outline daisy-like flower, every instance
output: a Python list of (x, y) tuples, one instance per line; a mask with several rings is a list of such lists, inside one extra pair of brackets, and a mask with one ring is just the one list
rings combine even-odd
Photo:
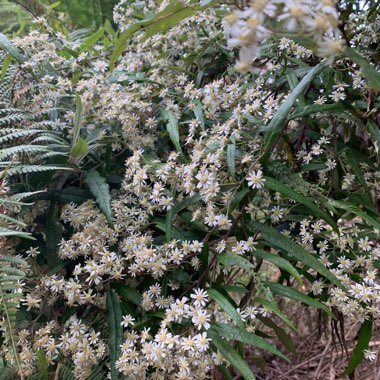
[(202, 333), (195, 336), (195, 343), (198, 350), (202, 352), (207, 350), (209, 347), (209, 341), (212, 339), (207, 338), (207, 333), (205, 332)]
[(195, 289), (194, 294), (193, 292), (190, 296), (194, 301), (194, 306), (196, 307), (200, 307), (205, 306), (207, 301), (208, 301), (208, 295), (206, 291), (202, 289)]
[(123, 321), (121, 323), (121, 327), (122, 325), (125, 329), (126, 328), (131, 325), (133, 326), (134, 324), (134, 320), (135, 320), (131, 315), (127, 315), (123, 317)]
[(193, 324), (200, 330), (202, 327), (207, 330), (210, 328), (210, 324), (208, 323), (210, 320), (210, 316), (205, 310), (199, 309), (197, 310), (196, 310), (192, 319)]
[(260, 170), (256, 171), (254, 171), (248, 174), (247, 178), (248, 184), (248, 186), (252, 187), (253, 189), (258, 188), (256, 189), (261, 189), (264, 185), (265, 180), (263, 177), (263, 172)]
[(365, 360), (366, 359), (370, 361), (374, 361), (376, 359), (377, 353), (378, 352), (372, 351), (366, 349), (363, 351), (364, 353)]

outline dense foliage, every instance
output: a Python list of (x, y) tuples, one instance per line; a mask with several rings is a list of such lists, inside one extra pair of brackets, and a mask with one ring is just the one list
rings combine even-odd
[(122, 0), (113, 7), (113, 20), (109, 20), (113, 2), (92, 2), (101, 6), (79, 14), (71, 1), (46, 7), (48, 18), (36, 17), (33, 26), (20, 29), (15, 38), (0, 34), (1, 55), (0, 112), (1, 216), (0, 303), (2, 341), (0, 377), (28, 379), (207, 379), (218, 373), (227, 380), (237, 373), (245, 379), (254, 379), (256, 368), (251, 357), (265, 351), (286, 360), (292, 349), (291, 331), (298, 329), (281, 308), (286, 297), (298, 308), (308, 307), (338, 324), (344, 318), (361, 322), (357, 346), (348, 362), (345, 374), (350, 375), (363, 359), (375, 360), (377, 352), (367, 347), (380, 315), (379, 234), (380, 75), (379, 71), (380, 16), (377, 2), (318, 0), (265, 0), (231, 3), (181, 1), (141, 2)]

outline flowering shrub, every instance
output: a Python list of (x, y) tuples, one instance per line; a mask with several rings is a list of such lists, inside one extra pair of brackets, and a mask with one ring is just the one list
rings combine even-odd
[(109, 22), (90, 35), (53, 26), (40, 17), (31, 33), (10, 40), (1, 35), (2, 67), (0, 126), (2, 257), (1, 278), (3, 357), (23, 380), (39, 372), (45, 380), (53, 373), (57, 378), (208, 379), (218, 372), (227, 380), (235, 370), (245, 379), (254, 379), (255, 369), (245, 352), (247, 345), (288, 360), (263, 331), (272, 331), (282, 343), (291, 341), (290, 331), (297, 328), (281, 309), (281, 296), (303, 304), (337, 320), (341, 316), (362, 322), (357, 346), (344, 374), (351, 374), (363, 358), (374, 360), (377, 352), (366, 349), (379, 315), (380, 285), (377, 273), (380, 255), (378, 205), (380, 135), (378, 114), (380, 83), (378, 68), (379, 18), (376, 7), (358, 2), (259, 0), (243, 6), (183, 1), (138, 3), (122, 0), (114, 9), (115, 32)]

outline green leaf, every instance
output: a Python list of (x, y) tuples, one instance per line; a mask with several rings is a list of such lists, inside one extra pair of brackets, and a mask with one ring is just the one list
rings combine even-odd
[(203, 109), (202, 103), (198, 100), (197, 99), (192, 102), (196, 105), (195, 106), (194, 113), (198, 121), (200, 122), (201, 128), (204, 132), (205, 128), (205, 122), (204, 118)]
[(98, 171), (92, 169), (86, 173), (85, 180), (91, 192), (94, 196), (101, 210), (105, 216), (109, 224), (112, 225), (113, 223), (112, 219), (111, 196), (109, 186), (106, 182), (105, 178), (101, 177)]
[(257, 318), (262, 322), (269, 327), (273, 329), (281, 343), (292, 353), (296, 355), (297, 354), (295, 345), (292, 339), (282, 327), (281, 327), (276, 323), (270, 319), (269, 318), (258, 315)]
[(0, 237), (5, 236), (16, 236), (27, 239), (31, 240), (35, 240), (35, 238), (30, 235), (32, 234), (28, 233), (9, 229), (0, 227)]
[(309, 116), (318, 113), (342, 112), (347, 109), (346, 108), (342, 103), (334, 103), (332, 104), (324, 104), (320, 105), (316, 104), (308, 105), (297, 110), (289, 115), (289, 119), (296, 119), (302, 117)]
[(357, 53), (355, 49), (348, 47), (344, 48), (344, 55), (360, 66), (365, 77), (369, 85), (372, 89), (376, 91), (380, 91), (380, 73), (376, 70), (374, 66), (367, 61), (364, 57)]
[(6, 51), (20, 64), (25, 62), (26, 61), (26, 57), (21, 54), (18, 50), (9, 40), (3, 33), (0, 33), (0, 46)]
[(276, 246), (290, 254), (299, 261), (305, 264), (318, 272), (333, 283), (343, 289), (344, 288), (340, 281), (315, 257), (307, 251), (300, 245), (294, 242), (273, 228), (272, 228), (261, 223), (255, 222), (253, 224), (254, 228), (262, 232), (263, 237), (267, 242), (271, 243)]
[(44, 380), (49, 380), (48, 369), (48, 364), (45, 352), (43, 350), (39, 350), (37, 353), (38, 362), (39, 372), (41, 376)]
[(232, 380), (234, 379), (228, 370), (224, 365), (219, 365), (218, 368), (222, 375), (223, 375), (223, 379), (226, 380)]
[(76, 143), (72, 148), (70, 152), (70, 156), (74, 158), (77, 157), (84, 156), (88, 153), (89, 149), (89, 145), (88, 144), (84, 139), (80, 138), (79, 138)]
[[(172, 207), (167, 211), (165, 223), (166, 224), (165, 229), (166, 241), (169, 242), (171, 241), (172, 237), (172, 221), (174, 216), (173, 212), (173, 208)], [(171, 195), (172, 199), (175, 199), (176, 190), (174, 189), (173, 188)]]
[(373, 323), (372, 320), (365, 320), (362, 325), (359, 332), (358, 339), (356, 346), (350, 359), (346, 369), (344, 371), (340, 376), (345, 376), (349, 375), (354, 372), (355, 368), (363, 361), (364, 357), (364, 350), (368, 348), (369, 343), (372, 336), (372, 327)]
[(245, 257), (232, 252), (229, 252), (224, 254), (220, 254), (216, 257), (218, 262), (226, 267), (234, 265), (246, 270), (252, 270), (254, 269), (254, 265), (248, 261)]
[(234, 179), (235, 175), (235, 170), (236, 150), (236, 140), (234, 136), (232, 136), (231, 139), (231, 143), (227, 145), (227, 158), (228, 172)]
[(377, 220), (366, 213), (356, 206), (350, 203), (346, 202), (329, 199), (327, 203), (329, 205), (336, 208), (345, 210), (346, 211), (354, 214), (360, 217), (374, 227), (378, 229), (380, 229), (380, 224)]
[(198, 194), (191, 197), (186, 198), (176, 203), (172, 206), (173, 212), (173, 216), (175, 215), (184, 209), (185, 209), (194, 204), (200, 201), (202, 198), (200, 194)]
[(146, 32), (144, 38), (145, 39), (157, 33), (165, 32), (177, 24), (182, 20), (193, 15), (196, 12), (210, 7), (213, 3), (210, 1), (194, 5), (185, 5), (178, 0), (172, 0), (165, 9), (155, 15), (149, 17), (134, 24), (122, 33), (116, 43), (115, 49), (112, 54), (110, 61), (110, 71), (114, 70), (114, 64), (122, 53), (128, 46), (128, 39), (135, 33), (142, 28), (146, 27)]
[(55, 190), (48, 194), (49, 198), (58, 202), (63, 203), (68, 203), (72, 202), (76, 204), (80, 204), (85, 202), (89, 199), (90, 199), (92, 195), (90, 191), (86, 189), (81, 189), (74, 187), (66, 187), (66, 188), (59, 190)]
[(380, 148), (380, 130), (376, 123), (371, 120), (372, 121), (369, 121), (367, 126), (373, 142), (376, 152), (379, 156)]
[(80, 52), (83, 52), (87, 50), (95, 44), (103, 35), (105, 31), (105, 29), (103, 28), (101, 28), (95, 32), (84, 40), (80, 48)]
[(63, 262), (58, 255), (58, 246), (62, 238), (62, 234), (63, 230), (61, 223), (59, 222), (58, 209), (54, 202), (51, 202), (48, 212), (48, 216), (45, 224), (46, 244), (46, 259), (50, 270)]
[(133, 288), (129, 287), (122, 283), (112, 283), (111, 287), (116, 290), (118, 294), (136, 305), (140, 306), (142, 301), (142, 297), (138, 291)]
[(308, 296), (300, 292), (294, 288), (290, 287), (277, 283), (269, 282), (265, 282), (265, 284), (270, 290), (273, 294), (278, 295), (298, 301), (306, 304), (317, 309), (321, 309), (327, 313), (328, 315), (332, 315), (330, 309), (325, 305), (315, 299)]
[(235, 308), (228, 299), (215, 289), (211, 288), (207, 290), (209, 297), (214, 300), (232, 319), (236, 324), (239, 327), (243, 329), (245, 328), (245, 324), (241, 317)]
[(233, 366), (241, 375), (245, 380), (255, 380), (255, 377), (246, 361), (241, 357), (239, 353), (232, 348), (228, 343), (223, 340), (217, 335), (209, 331), (208, 335), (212, 340), (213, 345), (216, 347), (226, 360), (230, 362)]
[(262, 349), (275, 355), (280, 357), (289, 362), (289, 359), (280, 351), (271, 344), (262, 338), (237, 327), (230, 325), (222, 323), (216, 322), (212, 322), (209, 331), (214, 334), (221, 337), (225, 338), (228, 340), (234, 340)]
[(313, 80), (317, 76), (328, 66), (326, 59), (314, 67), (305, 75), (301, 81), (287, 97), (285, 101), (281, 105), (276, 112), (271, 121), (266, 128), (264, 136), (264, 141), (265, 153), (262, 159), (263, 165), (267, 162), (272, 151), (273, 147), (277, 140), (279, 136), (290, 111), (294, 104), (298, 98)]
[(279, 192), (287, 197), (296, 201), (306, 206), (310, 211), (313, 216), (320, 218), (326, 221), (334, 230), (338, 232), (339, 230), (337, 225), (330, 215), (326, 211), (322, 210), (321, 206), (314, 203), (312, 198), (302, 195), (297, 192), (287, 185), (279, 181), (269, 177), (265, 177), (265, 187), (266, 187), (274, 191)]
[(7, 54), (3, 60), (2, 65), (1, 72), (0, 81), (3, 81), (6, 75), (8, 69), (10, 65), (12, 58), (13, 57), (9, 54)]
[(271, 297), (269, 297), (267, 293), (267, 299), (260, 298), (256, 298), (255, 301), (256, 302), (264, 306), (275, 314), (281, 319), (291, 328), (294, 330), (298, 330), (294, 324), (285, 314), (281, 312), (273, 297), (273, 295), (269, 292)]
[(161, 110), (161, 113), (164, 119), (164, 120), (168, 121), (167, 126), (167, 130), (169, 134), (169, 136), (173, 144), (178, 152), (182, 153), (182, 148), (181, 150), (179, 135), (178, 122), (176, 117), (174, 113), (170, 110)]
[(366, 192), (370, 194), (370, 191), (363, 175), (362, 170), (360, 167), (359, 163), (361, 160), (361, 156), (358, 151), (355, 150), (350, 148), (349, 148), (344, 149), (344, 150), (346, 154), (346, 158), (359, 183), (361, 184), (366, 191)]
[(75, 95), (76, 112), (75, 113), (73, 125), (73, 135), (72, 146), (74, 147), (78, 141), (80, 132), (82, 116), (83, 116), (83, 107), (80, 95), (77, 92)]
[(106, 304), (107, 308), (108, 336), (108, 344), (110, 355), (110, 359), (111, 379), (114, 380), (118, 379), (118, 371), (115, 366), (115, 364), (118, 359), (120, 355), (120, 345), (122, 344), (123, 334), (123, 330), (121, 325), (122, 321), (122, 316), (120, 304), (116, 294), (114, 290), (110, 289), (107, 292)]
[(302, 280), (296, 268), (287, 260), (277, 255), (272, 254), (266, 251), (260, 249), (256, 249), (251, 253), (255, 256), (267, 261), (284, 270), (290, 274), (295, 278), (298, 283), (302, 285)]

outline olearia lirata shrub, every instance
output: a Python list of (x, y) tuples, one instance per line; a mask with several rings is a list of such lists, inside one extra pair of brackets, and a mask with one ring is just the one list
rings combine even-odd
[(239, 372), (245, 379), (255, 379), (251, 355), (276, 355), (286, 360), (288, 352), (280, 352), (278, 342), (291, 341), (291, 332), (297, 328), (282, 309), (284, 296), (298, 308), (308, 307), (332, 319), (360, 321), (359, 346), (345, 371), (348, 375), (362, 359), (375, 360), (378, 348), (367, 346), (380, 315), (379, 242), (380, 133), (379, 129), (380, 83), (379, 63), (380, 19), (376, 2), (321, 0), (258, 0), (247, 2), (148, 1), (144, 3), (122, 0), (114, 9), (114, 27), (109, 22), (93, 33), (68, 29), (39, 17), (29, 34), (9, 39), (2, 35), (0, 100), (1, 222), (1, 305), (2, 357), (22, 379), (32, 379), (35, 374), (56, 375), (83, 380), (100, 373), (100, 378), (123, 379), (210, 379), (217, 371), (226, 379)]

